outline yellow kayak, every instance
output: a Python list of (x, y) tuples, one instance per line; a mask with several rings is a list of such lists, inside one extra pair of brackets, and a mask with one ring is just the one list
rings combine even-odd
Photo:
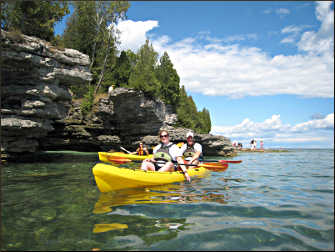
[(99, 158), (100, 161), (103, 162), (107, 163), (111, 163), (111, 159), (112, 160), (116, 158), (124, 158), (132, 160), (143, 160), (147, 158), (151, 158), (152, 156), (152, 154), (148, 155), (143, 155), (129, 154), (121, 152), (98, 152)]
[[(92, 170), (96, 183), (98, 187), (101, 192), (106, 192), (114, 190), (129, 188), (152, 186), (184, 181), (185, 179), (184, 175), (180, 172), (159, 172), (149, 171), (135, 170), (126, 168), (122, 168), (114, 166), (110, 164), (101, 163), (97, 163)], [(188, 169), (188, 174), (192, 177), (203, 177), (208, 171), (205, 167), (196, 167)]]

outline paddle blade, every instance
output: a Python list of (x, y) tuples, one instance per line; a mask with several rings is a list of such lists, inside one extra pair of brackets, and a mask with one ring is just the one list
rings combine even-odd
[(133, 161), (131, 160), (126, 158), (116, 157), (112, 157), (108, 156), (107, 158), (110, 162), (118, 164), (122, 164), (127, 163)]
[(219, 160), (219, 162), (223, 164), (232, 163), (240, 163), (243, 161), (241, 160)]
[(198, 166), (201, 166), (212, 171), (224, 171), (228, 168), (228, 164), (224, 163), (204, 163)]

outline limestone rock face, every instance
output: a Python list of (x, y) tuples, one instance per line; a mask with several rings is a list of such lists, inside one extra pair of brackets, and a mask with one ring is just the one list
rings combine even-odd
[(72, 97), (68, 89), (68, 85), (78, 84), (82, 84), (88, 81), (92, 78), (88, 68), (90, 61), (88, 56), (75, 50), (69, 49), (60, 50), (52, 46), (47, 42), (37, 38), (24, 35), (14, 35), (5, 31), (1, 30), (1, 55), (2, 59), (1, 72), (1, 120), (2, 134), (1, 143), (3, 152), (8, 153), (34, 152), (38, 150), (40, 145), (40, 139), (54, 129), (53, 124), (55, 120), (59, 120), (65, 118), (71, 105)]
[[(101, 99), (95, 104), (92, 112), (85, 117), (81, 112), (80, 103), (73, 101), (69, 86), (74, 84), (85, 85), (91, 80), (92, 75), (89, 71), (90, 60), (88, 56), (72, 49), (58, 49), (52, 46), (47, 42), (34, 37), (22, 35), (15, 35), (1, 30), (1, 55), (2, 59), (1, 74), (1, 152), (9, 156), (15, 156), (49, 150), (69, 150), (94, 152), (111, 150), (120, 151), (121, 146), (132, 151), (136, 149), (140, 140), (151, 149), (159, 143), (158, 133), (162, 129), (168, 129), (172, 141), (176, 143), (185, 140), (188, 129), (176, 128), (177, 116), (170, 105), (166, 105), (162, 101), (146, 97), (142, 92), (124, 88), (116, 88), (106, 97)], [(202, 144), (205, 155), (231, 155), (234, 151), (229, 139), (222, 136), (214, 136), (210, 134), (195, 134), (195, 139)]]
[(43, 140), (43, 149), (68, 149), (88, 151), (107, 151), (111, 149), (119, 151), (121, 146), (128, 146), (132, 149), (137, 148), (137, 145), (141, 138), (150, 135), (156, 134), (162, 127), (174, 125), (177, 119), (176, 114), (172, 113), (172, 108), (161, 101), (148, 98), (141, 92), (130, 89), (122, 88), (116, 88), (108, 98), (102, 98), (96, 103), (92, 114), (84, 119), (80, 112), (80, 104), (74, 104), (65, 120), (58, 120), (54, 124), (55, 130), (49, 133), (47, 137)]

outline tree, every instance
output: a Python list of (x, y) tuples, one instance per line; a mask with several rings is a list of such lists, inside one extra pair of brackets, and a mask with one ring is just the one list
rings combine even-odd
[(176, 106), (178, 102), (180, 90), (179, 84), (180, 80), (176, 70), (173, 67), (173, 65), (166, 51), (163, 55), (160, 59), (160, 64), (157, 68), (156, 72), (158, 81), (160, 82), (160, 96), (163, 100), (165, 102), (172, 105)]
[(184, 87), (183, 85), (180, 90), (180, 97), (178, 105), (176, 110), (177, 114), (177, 126), (184, 127), (192, 129), (194, 129), (195, 124), (194, 124), (193, 120), (192, 111), (192, 106), (190, 106), (190, 101), (191, 101), (188, 97)]
[(193, 129), (196, 133), (209, 133), (211, 129), (211, 124), (209, 111), (205, 108), (200, 112), (197, 111), (196, 105), (193, 100), (192, 96), (188, 96), (183, 85), (180, 91), (180, 96), (178, 105), (176, 110), (177, 116), (177, 126)]
[(153, 46), (149, 44), (149, 40), (146, 40), (146, 43), (141, 47), (137, 53), (137, 61), (135, 66), (133, 70), (130, 75), (129, 82), (129, 87), (139, 90), (143, 91), (147, 95), (151, 97), (158, 97), (160, 85), (155, 73), (156, 65), (157, 65), (158, 53), (154, 51)]
[(198, 116), (199, 122), (197, 130), (200, 133), (209, 133), (211, 129), (211, 123), (209, 111), (205, 108), (203, 108), (203, 110), (198, 112)]
[(93, 45), (92, 41), (96, 41), (97, 39), (96, 25), (94, 21), (96, 13), (95, 5), (95, 1), (74, 1), (73, 3), (74, 9), (73, 14), (69, 18), (65, 29), (63, 35), (63, 39), (65, 47), (75, 49), (83, 53), (88, 55), (92, 58), (93, 49)]
[(111, 73), (111, 79), (113, 80), (116, 87), (124, 87), (128, 86), (129, 79), (131, 71), (132, 66), (131, 65), (130, 59), (128, 58), (127, 53), (126, 51), (122, 51), (120, 55), (116, 60), (116, 63)]
[(53, 40), (54, 36), (54, 27), (55, 23), (61, 20), (65, 15), (69, 13), (68, 4), (66, 1), (52, 1), (34, 0), (29, 1), (4, 1), (3, 6), (3, 12), (1, 15), (1, 27), (5, 30), (11, 31), (12, 30), (16, 30), (26, 35), (33, 36), (49, 41)]
[[(116, 29), (116, 24), (121, 20), (126, 18), (126, 12), (130, 6), (127, 1), (77, 1), (79, 2), (74, 2), (75, 10), (68, 23), (64, 35), (64, 46), (76, 49), (90, 56), (91, 63), (89, 68), (93, 74), (92, 82), (95, 87), (94, 92), (94, 96), (98, 93), (99, 89), (103, 84), (106, 69), (112, 68), (115, 63), (116, 53), (116, 45), (118, 41), (118, 32)], [(87, 89), (89, 89), (91, 82), (90, 82)]]

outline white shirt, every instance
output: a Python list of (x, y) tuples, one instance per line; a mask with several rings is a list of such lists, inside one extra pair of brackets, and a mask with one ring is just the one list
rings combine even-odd
[[(175, 144), (171, 143), (169, 143), (169, 153), (171, 156), (174, 162), (175, 160), (176, 162), (176, 159), (179, 155), (180, 157), (180, 151), (179, 147)], [(153, 154), (154, 154), (161, 148), (162, 144), (158, 144), (160, 145), (155, 146), (153, 150)]]
[[(197, 152), (203, 153), (202, 152), (202, 148), (201, 144), (197, 143), (196, 142), (193, 146), (194, 150)], [(180, 153), (179, 156), (183, 156), (183, 153), (186, 151), (187, 147), (187, 143), (184, 143), (180, 149), (179, 148)], [(192, 158), (188, 158), (185, 160), (189, 160)]]

